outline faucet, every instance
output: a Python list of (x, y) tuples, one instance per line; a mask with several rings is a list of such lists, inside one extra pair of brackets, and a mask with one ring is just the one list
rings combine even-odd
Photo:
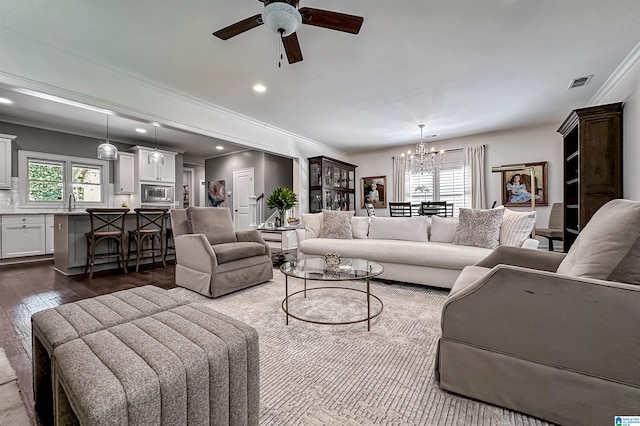
[(70, 212), (72, 211), (74, 206), (75, 206), (76, 199), (75, 194), (71, 193), (69, 196), (68, 203), (68, 211)]

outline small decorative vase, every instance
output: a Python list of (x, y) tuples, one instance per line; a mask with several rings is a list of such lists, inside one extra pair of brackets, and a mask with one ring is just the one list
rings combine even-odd
[(275, 220), (275, 227), (278, 228), (282, 226), (281, 218), (280, 217), (276, 217)]
[(325, 264), (327, 269), (332, 270), (337, 270), (340, 265), (341, 260), (341, 256), (337, 253), (330, 252), (325, 254)]

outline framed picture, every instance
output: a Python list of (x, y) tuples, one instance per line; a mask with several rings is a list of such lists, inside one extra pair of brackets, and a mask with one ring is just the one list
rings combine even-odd
[(225, 206), (225, 180), (219, 180), (215, 181), (211, 181), (207, 183), (207, 206), (212, 207), (220, 207)]
[[(535, 204), (538, 206), (548, 206), (547, 181), (547, 162), (537, 162), (535, 163), (525, 163), (525, 168), (520, 170), (506, 171), (502, 171), (502, 204), (506, 206), (518, 206), (525, 207), (530, 205), (532, 194), (535, 196)], [(531, 180), (531, 168), (532, 166), (535, 179), (535, 187), (532, 189)]]
[(369, 203), (373, 204), (374, 208), (387, 208), (387, 199), (386, 195), (387, 191), (387, 180), (386, 176), (375, 176), (373, 177), (365, 177), (361, 178), (361, 208), (365, 208), (365, 203)]

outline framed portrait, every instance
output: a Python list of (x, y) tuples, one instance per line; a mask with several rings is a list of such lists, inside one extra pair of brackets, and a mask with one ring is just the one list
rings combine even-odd
[[(537, 162), (535, 163), (524, 163), (525, 167), (521, 170), (506, 171), (502, 171), (502, 204), (506, 206), (518, 206), (525, 207), (531, 205), (531, 197), (535, 195), (535, 204), (538, 206), (548, 206), (547, 181), (547, 162)], [(534, 187), (532, 187), (531, 170), (533, 166), (534, 182)]]
[(375, 176), (371, 177), (361, 177), (361, 208), (365, 208), (365, 203), (369, 203), (373, 204), (374, 208), (386, 208), (387, 204), (387, 199), (386, 195), (387, 191), (387, 180), (386, 176)]
[(225, 206), (225, 180), (218, 180), (214, 181), (207, 182), (207, 206), (212, 207), (220, 207)]

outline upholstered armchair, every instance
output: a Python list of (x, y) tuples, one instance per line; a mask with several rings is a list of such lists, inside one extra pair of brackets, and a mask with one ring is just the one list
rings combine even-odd
[(640, 255), (640, 201), (614, 200), (601, 207), (584, 228), (567, 254), (500, 247), (477, 265), (465, 268), (455, 283), (443, 309), (441, 324), (442, 330), (436, 363), (436, 376), (442, 389), (536, 416), (560, 424), (609, 425), (615, 416), (638, 412), (640, 400)]
[(225, 207), (190, 207), (186, 209), (175, 209), (170, 211), (176, 254), (176, 284), (209, 297), (216, 297), (273, 279), (273, 270), (270, 249), (257, 230), (235, 231), (229, 209)]

